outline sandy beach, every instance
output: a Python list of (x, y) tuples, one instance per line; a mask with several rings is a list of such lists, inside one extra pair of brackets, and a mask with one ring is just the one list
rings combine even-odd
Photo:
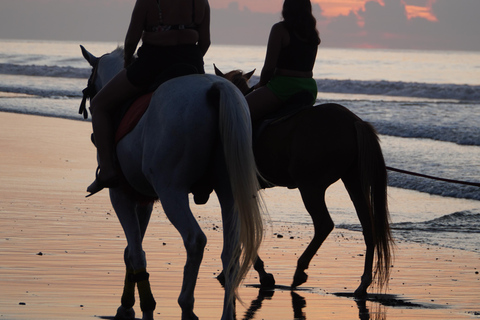
[[(105, 191), (90, 198), (85, 198), (85, 187), (94, 179), (95, 149), (90, 142), (91, 124), (86, 122), (0, 112), (0, 319), (112, 319), (119, 304), (124, 275), (123, 250), (126, 244), (123, 233)], [(361, 233), (338, 229), (334, 230), (311, 263), (308, 282), (296, 291), (289, 290), (297, 258), (311, 239), (313, 231), (310, 226), (297, 227), (273, 221), (267, 225), (267, 233), (261, 251), (269, 271), (275, 275), (279, 288), (266, 293), (258, 292), (256, 273), (249, 273), (239, 293), (245, 305), (237, 304), (237, 319), (480, 319), (480, 254), (471, 252), (397, 241), (395, 258), (390, 286), (386, 294), (370, 296), (367, 301), (355, 301), (351, 296), (358, 284), (362, 272), (364, 247)], [(185, 254), (180, 236), (163, 214), (161, 206), (157, 203), (144, 241), (153, 292), (157, 300), (156, 319), (180, 319), (180, 309), (176, 302), (180, 290)], [(208, 242), (196, 289), (195, 313), (202, 319), (219, 319), (222, 311), (223, 289), (215, 278), (221, 269), (220, 254), (222, 245), (220, 212), (214, 196), (206, 205), (192, 208), (208, 238)], [(265, 192), (266, 203), (272, 217), (285, 199), (286, 192), (273, 189)], [(350, 202), (338, 182), (329, 191), (329, 202)], [(393, 191), (393, 196), (400, 194), (404, 197), (396, 202), (417, 201), (411, 192)], [(137, 305), (137, 317), (142, 316)]]

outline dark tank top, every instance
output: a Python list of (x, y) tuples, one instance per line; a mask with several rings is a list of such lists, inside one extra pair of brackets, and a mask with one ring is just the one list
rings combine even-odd
[(318, 46), (319, 45), (315, 43), (307, 42), (303, 41), (296, 36), (294, 32), (289, 31), (290, 39), (289, 44), (283, 48), (281, 50), (277, 64), (277, 68), (289, 70), (300, 71), (312, 71), (315, 62)]
[(173, 30), (192, 29), (196, 29), (195, 20), (195, 0), (192, 0), (192, 23), (188, 25), (178, 24), (180, 25), (167, 25), (163, 23), (163, 14), (161, 9), (160, 2), (162, 0), (156, 0), (159, 14), (159, 23), (157, 26), (151, 27), (146, 27), (144, 31), (157, 32)]

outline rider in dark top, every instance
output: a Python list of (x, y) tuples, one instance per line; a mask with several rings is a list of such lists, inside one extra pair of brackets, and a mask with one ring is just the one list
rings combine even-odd
[[(210, 11), (208, 0), (137, 0), (134, 7), (129, 27), (126, 35), (124, 49), (124, 69), (120, 72), (97, 93), (91, 102), (92, 123), (98, 154), (99, 165), (95, 180), (86, 190), (92, 195), (103, 189), (117, 186), (119, 179), (114, 160), (114, 136), (112, 118), (112, 113), (127, 100), (139, 93), (151, 84), (159, 74), (172, 65), (179, 63), (188, 64), (196, 68), (199, 73), (204, 73), (203, 64), (203, 58), (210, 45)], [(141, 39), (143, 44), (138, 51), (138, 57), (133, 59), (135, 51)]]
[(282, 12), (284, 20), (273, 25), (269, 37), (266, 56), (259, 83), (254, 86), (255, 90), (246, 97), (250, 109), (252, 120), (255, 121), (285, 105), (286, 101), (298, 92), (306, 91), (312, 94), (311, 104), (315, 102), (317, 91), (317, 86), (313, 76), (313, 69), (320, 40), (316, 26), (316, 21), (312, 14), (312, 8), (310, 0), (285, 0)]

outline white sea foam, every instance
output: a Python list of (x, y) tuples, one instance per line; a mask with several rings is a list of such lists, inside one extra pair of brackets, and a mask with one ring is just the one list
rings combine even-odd
[[(480, 132), (477, 127), (480, 122), (480, 53), (448, 52), (426, 52), (383, 50), (320, 49), (314, 73), (319, 90), (318, 103), (334, 102), (344, 105), (365, 120), (371, 122), (381, 134), (381, 142), (387, 165), (397, 168), (444, 178), (480, 182)], [(78, 43), (60, 42), (0, 41), (0, 111), (15, 112), (83, 120), (77, 111), (91, 68), (81, 55)], [(478, 252), (480, 245), (478, 230), (479, 208), (456, 213), (458, 201), (475, 207), (480, 199), (479, 188), (441, 182), (397, 173), (389, 172), (389, 185), (404, 189), (417, 190), (416, 194), (428, 193), (427, 198), (434, 198), (438, 195), (439, 201), (453, 203), (454, 209), (438, 210), (443, 216), (428, 214), (422, 223), (420, 214), (412, 216), (410, 203), (395, 208), (395, 221), (406, 223), (393, 225), (396, 238), (425, 243), (449, 246)], [(257, 82), (265, 54), (265, 47), (217, 46), (213, 44), (205, 58), (206, 73), (213, 73), (213, 62), (224, 71), (239, 69), (247, 71), (257, 68), (257, 74), (252, 80), (252, 84)], [(310, 218), (299, 202), (278, 215), (284, 221), (311, 224)], [(338, 223), (342, 227), (357, 230), (355, 216), (343, 208), (332, 208), (332, 213), (343, 221)], [(117, 48), (117, 43), (87, 43), (85, 47), (98, 57)], [(301, 220), (291, 213), (305, 212)], [(414, 212), (425, 212), (422, 202), (422, 209), (415, 208)]]

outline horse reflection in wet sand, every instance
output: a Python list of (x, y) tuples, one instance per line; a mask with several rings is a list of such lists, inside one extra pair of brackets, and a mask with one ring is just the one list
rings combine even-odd
[[(385, 288), (388, 284), (392, 255), (392, 239), (389, 224), (389, 215), (387, 203), (387, 173), (377, 134), (372, 126), (341, 105), (328, 103), (304, 109), (294, 115), (280, 121), (274, 121), (257, 136), (254, 145), (254, 152), (258, 168), (263, 177), (271, 184), (263, 187), (280, 186), (299, 189), (304, 204), (312, 219), (315, 233), (311, 242), (298, 260), (296, 269), (291, 286), (294, 288), (306, 282), (308, 277), (305, 272), (315, 254), (334, 227), (325, 202), (325, 193), (327, 188), (339, 179), (343, 182), (353, 203), (362, 227), (366, 248), (364, 269), (360, 284), (354, 294), (358, 297), (367, 295), (367, 289), (374, 280), (380, 289)], [(230, 80), (245, 94), (251, 90), (248, 86), (248, 81), (254, 71), (247, 74), (237, 70), (224, 74), (215, 67), (216, 74)], [(266, 273), (263, 262), (259, 257), (254, 265), (259, 274), (261, 285), (270, 287), (275, 284), (273, 275)]]
[[(117, 144), (116, 152), (123, 175), (136, 192), (149, 197), (158, 197), (169, 220), (181, 234), (187, 253), (182, 287), (178, 302), (182, 310), (182, 319), (199, 319), (194, 313), (194, 290), (206, 242), (206, 237), (191, 212), (188, 195), (194, 185), (209, 172), (221, 207), (224, 232), (224, 242), (222, 254), (223, 269), (229, 270), (225, 292), (222, 319), (231, 320), (235, 318), (234, 303), (239, 282), (257, 255), (257, 250), (262, 238), (263, 229), (257, 194), (259, 189), (252, 147), (251, 123), (247, 104), (241, 92), (229, 81), (213, 75), (190, 75), (171, 80), (163, 84), (155, 91), (148, 109), (136, 127)], [(156, 304), (150, 288), (149, 275), (146, 270), (146, 259), (142, 244), (153, 207), (152, 202), (145, 203), (132, 195), (129, 188), (119, 187), (110, 188), (110, 199), (122, 226), (128, 243), (124, 255), (126, 270), (124, 289), (115, 319), (134, 319), (135, 287), (138, 288), (143, 319), (153, 319), (153, 312)], [(96, 92), (123, 68), (123, 50), (119, 49), (97, 58), (82, 47), (82, 53), (93, 69), (84, 99), (93, 97)]]

